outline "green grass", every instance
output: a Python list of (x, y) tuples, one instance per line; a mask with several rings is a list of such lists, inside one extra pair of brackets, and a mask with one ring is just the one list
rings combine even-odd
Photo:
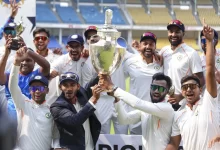
[[(126, 81), (126, 91), (129, 91), (130, 87), (130, 78), (127, 78)], [(110, 134), (115, 134), (114, 127), (113, 128), (113, 123), (111, 121), (111, 125)], [(130, 134), (129, 130), (128, 133), (129, 134)]]

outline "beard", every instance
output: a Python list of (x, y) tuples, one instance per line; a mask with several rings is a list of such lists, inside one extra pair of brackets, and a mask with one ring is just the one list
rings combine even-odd
[(172, 46), (177, 46), (182, 43), (182, 39), (181, 41), (180, 39), (176, 41), (171, 41), (173, 40), (169, 38), (169, 41)]
[(160, 96), (159, 99), (153, 99), (152, 93), (150, 93), (150, 95), (152, 103), (157, 103), (162, 102), (165, 98), (166, 94)]

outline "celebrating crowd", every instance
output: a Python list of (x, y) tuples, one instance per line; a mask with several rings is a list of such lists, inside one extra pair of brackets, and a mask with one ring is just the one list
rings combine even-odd
[[(142, 135), (142, 144), (144, 150), (176, 150), (180, 149), (189, 150), (220, 150), (220, 132), (219, 128), (220, 122), (220, 84), (219, 52), (215, 49), (218, 42), (218, 33), (203, 21), (203, 29), (200, 35), (202, 48), (205, 54), (200, 57), (196, 51), (184, 42), (185, 26), (180, 20), (172, 20), (167, 26), (169, 45), (156, 52), (157, 36), (151, 32), (144, 32), (139, 41), (131, 44), (137, 53), (126, 52), (123, 61), (119, 67), (112, 75), (98, 74), (92, 64), (89, 52), (85, 45), (90, 45), (92, 41), (92, 36), (97, 34), (97, 26), (89, 26), (85, 31), (83, 36), (76, 34), (70, 35), (67, 40), (66, 49), (68, 53), (64, 54), (59, 50), (52, 50), (48, 48), (50, 34), (45, 28), (38, 28), (33, 33), (34, 44), (36, 49), (30, 49), (22, 38), (16, 44), (20, 46), (15, 50), (14, 39), (16, 33), (14, 19), (18, 10), (18, 5), (12, 2), (12, 8), (11, 15), (0, 31), (0, 37), (5, 39), (5, 45), (0, 46), (0, 149), (5, 150), (13, 149), (18, 150), (94, 150), (100, 134), (110, 134), (111, 123), (112, 121), (116, 134), (128, 134), (128, 129), (132, 135)], [(129, 76), (130, 88), (129, 92), (125, 92), (125, 81)]]

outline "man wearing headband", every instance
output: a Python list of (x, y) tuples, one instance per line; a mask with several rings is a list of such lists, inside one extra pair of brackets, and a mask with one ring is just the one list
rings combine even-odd
[[(185, 27), (183, 23), (181, 21), (177, 20), (172, 20), (172, 21), (168, 23), (167, 27), (168, 33), (168, 39), (170, 43), (170, 45), (163, 47), (160, 51), (160, 53), (163, 57), (164, 74), (168, 75), (172, 80), (175, 88), (175, 93), (169, 99), (169, 103), (174, 104), (173, 106), (176, 111), (179, 107), (179, 102), (184, 98), (181, 93), (181, 86), (180, 84), (181, 78), (187, 75), (193, 75), (197, 76), (200, 80), (201, 84), (201, 86), (203, 86), (205, 81), (204, 80), (203, 72), (202, 71), (201, 60), (197, 52), (192, 48), (185, 43), (184, 42), (183, 38), (185, 34)], [(184, 105), (185, 103), (181, 104)]]
[[(48, 86), (48, 79), (45, 77), (49, 72), (46, 73), (44, 72), (38, 74), (34, 74), (28, 78), (28, 89), (30, 93), (30, 99), (22, 93), (21, 88), (17, 85), (20, 81), (19, 77), (19, 73), (24, 62), (27, 58), (27, 55), (32, 56), (36, 62), (41, 61), (38, 55), (24, 47), (17, 51), (11, 71), (9, 78), (9, 89), (15, 105), (16, 106), (16, 110), (18, 114), (18, 126), (19, 132), (17, 144), (17, 149), (28, 150), (49, 150), (51, 147), (54, 124), (53, 123), (53, 119), (50, 113), (50, 111), (45, 99), (46, 95), (49, 91)], [(48, 65), (44, 67), (49, 67)]]
[[(155, 73), (162, 72), (163, 72), (163, 67), (162, 67), (156, 62), (154, 58), (154, 54), (156, 50), (156, 45), (157, 39), (156, 35), (151, 32), (147, 32), (143, 33), (140, 39), (140, 43), (138, 48), (139, 50), (139, 54), (137, 54), (130, 58), (124, 61), (123, 66), (124, 72), (126, 76), (130, 77), (130, 90), (129, 92), (134, 95), (141, 99), (148, 101), (150, 101), (150, 85), (152, 81), (152, 77)], [(138, 122), (140, 123), (134, 125), (130, 125), (130, 133), (133, 134), (140, 135), (142, 134), (141, 129), (141, 122)], [(130, 111), (134, 110), (134, 108), (130, 107), (129, 108)]]
[[(73, 150), (92, 150), (94, 149), (100, 133), (101, 124), (94, 113), (96, 109), (96, 104), (100, 96), (100, 94), (103, 90), (100, 86), (96, 84), (96, 85), (92, 87), (90, 86), (95, 82), (91, 81), (86, 89), (80, 87), (79, 80), (79, 76), (76, 74), (71, 72), (67, 72), (60, 75), (59, 80), (59, 87), (62, 92), (56, 101), (50, 106), (50, 110), (56, 124), (59, 130), (60, 136), (59, 144), (61, 148)], [(92, 94), (90, 95), (88, 91), (92, 89)]]
[[(110, 91), (108, 95), (112, 95), (115, 99), (115, 108), (118, 115), (118, 120), (120, 124), (135, 124), (141, 122), (142, 133), (142, 137), (143, 149), (148, 150), (164, 150), (169, 142), (172, 127), (172, 123), (174, 114), (174, 110), (173, 110), (171, 105), (164, 99), (169, 90), (172, 85), (172, 82), (170, 78), (162, 73), (157, 73), (153, 75), (152, 80), (150, 84), (150, 99), (141, 99), (132, 94), (126, 92), (112, 83), (110, 76), (101, 75), (99, 81), (99, 85), (106, 90)], [(131, 112), (126, 111), (124, 107), (122, 101), (134, 108)], [(142, 80), (144, 85), (145, 80)], [(138, 89), (141, 90), (148, 90), (146, 89)]]

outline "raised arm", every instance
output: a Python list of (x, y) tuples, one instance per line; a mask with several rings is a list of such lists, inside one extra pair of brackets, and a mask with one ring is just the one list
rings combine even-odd
[(147, 113), (157, 116), (161, 118), (168, 118), (171, 116), (173, 116), (173, 109), (171, 109), (171, 105), (169, 108), (168, 106), (170, 105), (166, 105), (158, 103), (154, 103), (142, 100), (135, 96), (119, 88), (115, 89), (113, 88), (114, 86), (111, 80), (110, 76), (102, 75), (100, 75), (99, 83), (103, 88), (111, 91), (111, 89), (114, 89), (116, 91), (113, 91), (114, 95), (114, 96), (123, 101), (132, 107)]
[(49, 63), (43, 56), (39, 55), (31, 50), (27, 50), (27, 54), (40, 66), (40, 72), (45, 76), (49, 76), (50, 72), (50, 65)]
[(10, 55), (10, 51), (9, 48), (12, 42), (12, 39), (8, 39), (6, 42), (5, 48), (5, 52), (3, 56), (0, 60), (0, 85), (5, 85), (6, 81), (7, 81), (7, 77), (5, 73), (5, 69), (9, 55)]
[(24, 109), (25, 103), (25, 101), (24, 100), (28, 98), (26, 97), (22, 94), (21, 90), (18, 85), (18, 77), (20, 68), (20, 64), (24, 58), (25, 57), (24, 55), (26, 52), (26, 47), (23, 47), (19, 49), (16, 53), (15, 59), (14, 61), (14, 65), (12, 67), (11, 72), (9, 78), (9, 89), (14, 102), (17, 109)]
[(115, 102), (115, 107), (116, 111), (118, 114), (118, 120), (119, 124), (127, 125), (128, 124), (135, 124), (141, 121), (141, 112), (138, 110), (136, 110), (128, 112), (126, 111), (121, 101), (120, 101), (116, 103)]
[(206, 88), (207, 90), (214, 99), (217, 95), (217, 89), (215, 75), (215, 62), (214, 47), (213, 43), (214, 33), (213, 29), (209, 26), (205, 24), (205, 20), (203, 20), (203, 33), (205, 37), (207, 42), (206, 43)]

